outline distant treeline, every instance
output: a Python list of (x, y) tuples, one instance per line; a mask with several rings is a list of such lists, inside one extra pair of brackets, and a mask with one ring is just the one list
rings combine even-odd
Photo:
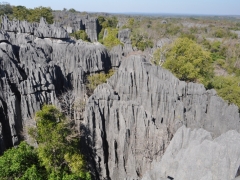
[(42, 7), (42, 6), (34, 8), (34, 9), (27, 8), (24, 6), (13, 6), (8, 3), (4, 2), (1, 2), (0, 5), (0, 15), (6, 15), (11, 19), (26, 20), (30, 22), (39, 22), (40, 18), (43, 17), (47, 19), (45, 20), (49, 23), (53, 23), (53, 19), (54, 19), (52, 12), (52, 9), (49, 7)]

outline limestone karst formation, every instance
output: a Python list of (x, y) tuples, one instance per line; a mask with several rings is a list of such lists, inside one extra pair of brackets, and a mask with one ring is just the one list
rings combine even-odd
[[(25, 21), (10, 21), (5, 15), (2, 19), (0, 35), (0, 147), (1, 153), (7, 148), (17, 145), (22, 138), (26, 135), (24, 131), (26, 127), (35, 125), (34, 116), (35, 112), (39, 110), (44, 103), (49, 103), (59, 106), (60, 102), (58, 97), (69, 88), (74, 96), (86, 100), (85, 110), (82, 116), (76, 111), (74, 117), (83, 135), (81, 139), (81, 147), (95, 179), (165, 179), (172, 177), (177, 180), (189, 179), (202, 180), (231, 180), (239, 175), (238, 169), (240, 164), (240, 121), (238, 107), (234, 105), (230, 105), (216, 95), (215, 90), (206, 90), (202, 84), (184, 82), (179, 80), (168, 71), (161, 67), (152, 65), (145, 57), (133, 52), (129, 38), (130, 30), (126, 29), (119, 32), (118, 37), (124, 46), (116, 46), (110, 51), (97, 41), (97, 19), (91, 19), (87, 21), (77, 20), (71, 28), (76, 28), (78, 22), (79, 28), (84, 27), (92, 42), (76, 41), (70, 38), (67, 31), (70, 29), (55, 23), (50, 25), (43, 19), (38, 23), (29, 23)], [(106, 71), (115, 67), (115, 74), (105, 83), (98, 86), (91, 96), (87, 97), (86, 77), (91, 74)]]

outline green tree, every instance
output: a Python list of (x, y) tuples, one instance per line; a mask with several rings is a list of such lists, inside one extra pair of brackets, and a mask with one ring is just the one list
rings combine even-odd
[(72, 36), (78, 40), (79, 39), (81, 39), (88, 42), (90, 41), (87, 34), (84, 30), (80, 30), (78, 31), (77, 31), (73, 33), (70, 34), (70, 36)]
[(108, 48), (111, 48), (122, 43), (120, 41), (117, 37), (118, 31), (118, 29), (111, 28), (107, 28), (107, 32), (108, 32), (107, 36), (102, 40), (103, 44)]
[(132, 46), (135, 47), (140, 50), (143, 51), (147, 48), (152, 48), (153, 46), (153, 42), (148, 38), (146, 33), (133, 32), (130, 38), (131, 38)]
[(45, 179), (46, 171), (44, 167), (41, 167), (38, 158), (36, 150), (25, 142), (22, 142), (18, 147), (10, 149), (4, 152), (4, 153), (0, 158), (0, 179), (3, 180), (15, 179), (18, 180), (38, 180)]
[[(67, 176), (76, 177), (75, 179), (90, 179), (90, 174), (84, 170), (85, 165), (83, 158), (78, 149), (78, 133), (74, 131), (74, 129), (71, 124), (68, 120), (58, 109), (51, 105), (44, 105), (41, 110), (36, 113), (36, 117), (37, 127), (29, 129), (29, 134), (37, 141), (38, 145), (38, 149), (37, 151), (39, 159), (41, 163), (47, 170), (49, 175), (49, 179), (63, 179)], [(77, 162), (73, 161), (76, 160)]]
[(202, 47), (192, 40), (191, 40), (187, 38), (179, 38), (173, 43), (171, 48), (168, 52), (166, 56), (166, 61), (163, 65), (163, 67), (167, 68), (181, 80), (187, 81), (198, 82), (202, 83), (206, 86), (213, 75), (212, 60), (209, 52), (204, 50)]
[(51, 24), (53, 23), (53, 18), (54, 18), (52, 13), (52, 9), (49, 7), (45, 7), (39, 6), (41, 7), (37, 7), (33, 9), (30, 9), (30, 12), (28, 16), (28, 21), (33, 22), (39, 22), (41, 17), (45, 18), (48, 23)]
[(72, 8), (68, 10), (68, 11), (73, 13), (78, 12), (74, 9)]
[(87, 87), (89, 92), (87, 93), (91, 94), (92, 94), (92, 93), (97, 86), (99, 85), (107, 82), (107, 78), (108, 80), (114, 73), (114, 71), (113, 70), (109, 70), (109, 72), (105, 74), (105, 73), (94, 74), (87, 77), (88, 82)]
[(44, 17), (49, 24), (52, 24), (53, 22), (53, 18), (54, 18), (52, 13), (52, 9), (49, 7), (42, 7), (42, 6), (34, 8), (35, 9), (27, 9), (26, 7), (22, 6), (15, 6), (17, 7), (13, 7), (13, 17), (19, 20), (26, 20), (30, 22), (39, 22), (41, 17)]
[[(101, 28), (99, 35), (98, 33), (98, 38), (99, 42), (104, 43), (103, 40), (104, 32), (106, 28), (109, 31), (114, 31), (109, 33), (113, 35), (110, 35), (109, 39), (113, 40), (113, 44), (119, 44), (120, 40), (118, 43), (117, 38), (113, 38), (116, 36), (113, 33), (117, 34), (114, 32), (116, 31), (117, 33), (117, 29), (116, 29), (118, 22), (117, 18), (114, 16), (110, 18), (106, 18), (102, 16), (98, 16), (98, 21), (100, 26), (100, 30)], [(108, 41), (107, 44), (109, 44)]]
[(11, 5), (10, 4), (5, 2), (1, 2), (0, 5), (0, 16), (6, 14), (7, 15), (11, 15), (13, 13), (13, 9)]
[(13, 15), (16, 19), (21, 20), (28, 20), (29, 14), (30, 14), (30, 10), (28, 9), (24, 6), (16, 6), (14, 7), (13, 8)]
[(212, 81), (212, 85), (214, 89), (216, 89), (217, 92), (219, 96), (230, 103), (234, 103), (235, 104), (240, 108), (240, 79), (239, 77), (231, 76), (224, 77), (222, 76), (216, 76), (218, 77), (214, 77), (214, 78)]

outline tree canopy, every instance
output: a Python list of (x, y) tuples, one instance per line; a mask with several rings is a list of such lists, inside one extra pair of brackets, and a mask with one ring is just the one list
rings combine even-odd
[(27, 144), (26, 142), (22, 142), (17, 148), (13, 148), (8, 150), (4, 152), (4, 155), (0, 156), (0, 179), (5, 180), (11, 179), (24, 180), (32, 179), (36, 180), (45, 179), (46, 177), (46, 172), (45, 168), (41, 166), (37, 155), (37, 151), (32, 147)]
[(111, 48), (122, 43), (120, 41), (117, 37), (118, 33), (118, 29), (114, 28), (107, 28), (107, 36), (101, 41), (99, 42), (102, 42), (107, 48)]
[(230, 103), (234, 103), (235, 104), (239, 107), (240, 107), (240, 79), (239, 77), (231, 76), (225, 76), (227, 77), (221, 76), (216, 76), (218, 77), (214, 77), (214, 78), (212, 81), (212, 85), (214, 89), (216, 89), (217, 92), (219, 96), (223, 97), (222, 98)]
[(41, 110), (36, 113), (36, 118), (37, 128), (29, 128), (28, 132), (31, 137), (34, 138), (38, 145), (37, 149), (32, 147), (25, 142), (22, 142), (17, 148), (13, 148), (5, 151), (4, 155), (0, 157), (0, 179), (6, 180), (10, 179), (23, 180), (40, 180), (44, 179), (55, 180), (90, 180), (91, 178), (90, 174), (85, 169), (85, 163), (83, 157), (79, 151), (78, 144), (78, 135), (74, 129), (72, 124), (58, 109), (51, 105), (44, 105)]
[(24, 6), (12, 6), (9, 4), (1, 4), (0, 7), (0, 15), (4, 15), (3, 14), (9, 15), (10, 18), (14, 18), (20, 20), (26, 20), (30, 22), (39, 22), (41, 17), (44, 17), (49, 24), (53, 23), (53, 18), (52, 9), (49, 7), (42, 7), (42, 6), (34, 8), (35, 9), (29, 9)]
[(13, 9), (11, 5), (10, 4), (5, 2), (1, 2), (0, 5), (0, 16), (5, 14), (8, 15), (13, 13)]
[(199, 45), (194, 41), (187, 38), (178, 38), (172, 45), (171, 49), (167, 52), (166, 57), (166, 62), (162, 66), (168, 69), (172, 72), (181, 80), (195, 82), (200, 82), (206, 84), (213, 75), (212, 60), (212, 59), (209, 52), (205, 50)]
[(70, 36), (72, 36), (78, 40), (79, 39), (83, 39), (81, 40), (89, 42), (90, 41), (87, 34), (84, 30), (80, 30), (78, 31), (77, 31), (73, 33), (70, 34)]

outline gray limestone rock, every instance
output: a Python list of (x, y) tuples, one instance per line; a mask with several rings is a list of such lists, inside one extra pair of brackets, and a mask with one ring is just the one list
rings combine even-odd
[(34, 30), (34, 35), (41, 38), (50, 38), (65, 39), (69, 38), (67, 31), (63, 28), (59, 26), (59, 25), (55, 23), (51, 25), (48, 25), (48, 24), (44, 18), (41, 18), (40, 21), (38, 28), (36, 28), (35, 32)]
[(2, 16), (1, 23), (1, 29), (2, 29), (8, 32), (12, 32), (25, 33), (33, 33), (35, 28), (37, 27), (37, 23), (29, 23), (26, 21), (13, 20), (9, 20), (7, 16)]
[(97, 38), (98, 36), (98, 32), (99, 32), (98, 28), (99, 28), (98, 20), (95, 18), (91, 18), (87, 20), (86, 19), (86, 24), (85, 26), (86, 30), (85, 30), (88, 36), (91, 41), (91, 42), (95, 42), (99, 39)]
[[(68, 37), (66, 31), (61, 28), (59, 24), (49, 25), (42, 19), (40, 24), (35, 30), (35, 35), (30, 34), (25, 30), (19, 30), (19, 25), (26, 23), (25, 22), (9, 21), (6, 17), (2, 22), (3, 27), (5, 27), (6, 31), (2, 30), (0, 32), (0, 103), (0, 120), (1, 127), (0, 140), (0, 153), (5, 149), (18, 144), (22, 138), (28, 139), (24, 131), (27, 127), (35, 125), (34, 116), (35, 112), (39, 110), (43, 104), (54, 104), (59, 106), (59, 102), (57, 96), (59, 96), (68, 89), (72, 89), (75, 96), (80, 98), (85, 97), (86, 91), (86, 76), (91, 73), (106, 71), (111, 68), (111, 63), (105, 46), (79, 41), (76, 42), (66, 38)], [(81, 117), (77, 111), (76, 115), (80, 121)], [(34, 36), (38, 34), (41, 38)]]
[(233, 130), (224, 133), (220, 136), (213, 140), (210, 133), (202, 129), (197, 129), (191, 130), (183, 126), (177, 131), (169, 145), (160, 162), (156, 163), (151, 171), (144, 175), (143, 180), (157, 180), (161, 177), (166, 178), (170, 176), (177, 180), (193, 179), (196, 180), (230, 180), (235, 178), (240, 162), (240, 134)]
[[(190, 168), (191, 162), (204, 158), (206, 165), (201, 171), (205, 171), (211, 167), (211, 162), (217, 162), (217, 156), (210, 151), (214, 149), (222, 158), (218, 165), (210, 171), (205, 173), (202, 178), (208, 178), (213, 175), (217, 177), (234, 178), (240, 163), (237, 157), (238, 153), (238, 133), (240, 129), (238, 107), (234, 105), (230, 105), (217, 96), (215, 90), (206, 90), (202, 84), (188, 83), (179, 80), (168, 71), (160, 67), (153, 66), (144, 56), (130, 55), (133, 50), (129, 38), (129, 30), (119, 31), (119, 38), (125, 46), (116, 46), (109, 52), (101, 43), (90, 43), (82, 41), (74, 41), (68, 38), (68, 32), (58, 23), (49, 26), (42, 18), (40, 24), (31, 24), (19, 21), (10, 21), (4, 16), (2, 20), (0, 36), (0, 153), (6, 148), (16, 145), (22, 138), (21, 133), (26, 127), (35, 125), (34, 116), (35, 112), (39, 110), (44, 103), (59, 105), (58, 97), (68, 90), (77, 98), (86, 102), (85, 108), (80, 109), (86, 113), (74, 112), (74, 118), (81, 124), (83, 151), (86, 155), (88, 164), (96, 179), (139, 179), (152, 168), (157, 167), (156, 162), (164, 162), (164, 156), (170, 156), (166, 150), (170, 142), (174, 144), (168, 148), (175, 148), (175, 156), (171, 156), (174, 168), (170, 169), (166, 163), (164, 172), (171, 172), (169, 176), (178, 174), (181, 178), (189, 177), (180, 172), (180, 168)], [(111, 67), (119, 68), (106, 84), (99, 85), (91, 96), (87, 99), (87, 76), (91, 74), (109, 70)], [(69, 16), (72, 22), (76, 22), (73, 28), (84, 28), (92, 42), (97, 42), (98, 22), (95, 18)], [(174, 135), (182, 125), (192, 129), (201, 128), (206, 130), (181, 130), (183, 136)], [(203, 175), (196, 170), (189, 174), (190, 178), (196, 173), (199, 177)], [(176, 159), (180, 152), (185, 155), (183, 160)], [(167, 179), (167, 175), (162, 175), (158, 179)], [(185, 150), (178, 146), (184, 144)], [(209, 154), (201, 152), (206, 149)], [(176, 162), (183, 163), (180, 167)], [(173, 136), (179, 141), (172, 140)], [(230, 143), (229, 148), (224, 145)], [(197, 156), (192, 150), (198, 152)]]
[(122, 29), (124, 30), (120, 30), (118, 33), (118, 39), (123, 43), (125, 43), (130, 44), (131, 42), (130, 38), (131, 30), (129, 29)]
[(108, 84), (101, 85), (96, 89), (86, 105), (85, 126), (88, 130), (88, 135), (86, 141), (89, 147), (93, 152), (91, 155), (91, 163), (96, 165), (93, 169), (98, 173), (99, 179), (109, 178), (114, 179), (138, 179), (154, 165), (153, 161), (160, 161), (170, 141), (178, 128), (184, 125), (192, 129), (197, 128), (203, 128), (210, 132), (214, 138), (233, 129), (239, 131), (239, 115), (237, 106), (233, 105), (229, 105), (216, 95), (215, 90), (207, 90), (200, 84), (181, 82), (168, 71), (160, 67), (153, 66), (141, 56), (131, 56), (122, 60), (121, 65), (116, 73), (108, 80)]

